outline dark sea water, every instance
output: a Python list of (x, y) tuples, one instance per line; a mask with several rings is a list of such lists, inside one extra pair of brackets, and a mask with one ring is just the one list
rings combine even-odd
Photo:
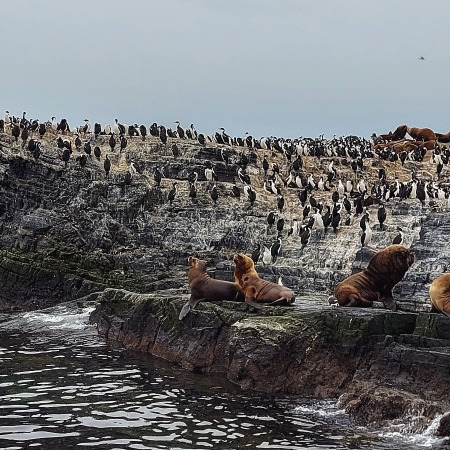
[(0, 449), (242, 449), (379, 449), (446, 448), (446, 442), (433, 436), (437, 420), (422, 434), (408, 434), (405, 430), (375, 431), (357, 427), (331, 402), (317, 402), (294, 397), (274, 397), (256, 393), (243, 392), (220, 376), (191, 374), (165, 361), (111, 346), (98, 336), (95, 327), (87, 324), (90, 308), (79, 309), (73, 304), (66, 304), (45, 311), (0, 316)]

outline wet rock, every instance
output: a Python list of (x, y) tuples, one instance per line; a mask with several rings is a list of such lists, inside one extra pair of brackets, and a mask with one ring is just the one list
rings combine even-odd
[(109, 289), (96, 295), (100, 303), (91, 319), (99, 328), (100, 333), (107, 338), (116, 340), (126, 347), (151, 353), (177, 363), (190, 370), (198, 372), (223, 372), (231, 381), (244, 388), (272, 393), (280, 392), (320, 398), (340, 398), (340, 404), (361, 424), (377, 423), (385, 426), (390, 421), (404, 419), (415, 411), (422, 411), (423, 425), (438, 413), (449, 407), (448, 390), (450, 383), (448, 368), (450, 364), (450, 321), (441, 314), (393, 312), (383, 309), (344, 308), (335, 310), (323, 307), (319, 301), (303, 299), (293, 307), (267, 307), (257, 311), (244, 303), (229, 302), (201, 303), (182, 320), (178, 321), (178, 314), (188, 297), (188, 289), (167, 290), (141, 295), (119, 290)]
[(437, 436), (448, 437), (450, 436), (450, 412), (448, 412), (444, 414), (440, 420), (436, 433)]

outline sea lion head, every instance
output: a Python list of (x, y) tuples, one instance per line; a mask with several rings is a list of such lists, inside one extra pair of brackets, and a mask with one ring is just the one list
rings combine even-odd
[(236, 267), (238, 267), (244, 272), (250, 269), (254, 269), (254, 263), (252, 259), (241, 253), (239, 253), (234, 256), (233, 260), (236, 265)]
[(205, 262), (195, 257), (191, 256), (189, 256), (187, 260), (188, 264), (190, 268), (195, 268), (201, 270), (206, 271), (206, 267)]
[(392, 258), (392, 262), (394, 266), (400, 268), (398, 269), (403, 269), (408, 270), (414, 262), (414, 256), (413, 252), (409, 249), (401, 245), (391, 245), (386, 249), (391, 249)]
[(412, 251), (401, 245), (391, 245), (380, 251), (375, 254), (370, 261), (367, 270), (373, 272), (377, 278), (381, 277), (385, 277), (390, 280), (395, 284), (401, 280), (414, 261), (414, 255)]

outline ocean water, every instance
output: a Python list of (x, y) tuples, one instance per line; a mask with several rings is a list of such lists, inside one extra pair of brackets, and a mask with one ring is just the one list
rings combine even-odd
[(291, 396), (273, 396), (251, 392), (243, 392), (220, 375), (192, 374), (166, 361), (110, 345), (97, 335), (96, 327), (88, 324), (88, 317), (93, 308), (78, 308), (76, 303), (69, 303), (43, 311), (0, 316), (0, 449), (206, 449), (376, 449), (447, 448), (448, 441), (438, 439), (433, 435), (438, 417), (423, 434), (415, 434), (406, 428), (378, 431), (355, 426), (333, 402), (314, 401)]

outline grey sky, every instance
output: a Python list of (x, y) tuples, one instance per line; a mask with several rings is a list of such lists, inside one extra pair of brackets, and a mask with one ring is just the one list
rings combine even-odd
[(3, 15), (1, 31), (2, 41), (0, 80), (1, 86), (0, 107), (18, 116), (26, 110), (28, 118), (66, 117), (71, 125), (80, 125), (86, 117), (92, 122), (111, 123), (117, 117), (122, 123), (160, 123), (170, 127), (177, 119), (187, 128), (192, 121), (199, 132), (211, 133), (223, 126), (230, 135), (243, 136), (247, 130), (256, 137), (273, 135), (287, 137), (354, 134), (369, 137), (372, 132), (383, 133), (404, 123), (445, 133), (450, 130), (449, 109), (450, 100), (449, 1), (381, 0), (368, 2), (359, 0), (158, 0), (97, 1), (24, 0), (20, 2), (8, 2), (9, 14)]

